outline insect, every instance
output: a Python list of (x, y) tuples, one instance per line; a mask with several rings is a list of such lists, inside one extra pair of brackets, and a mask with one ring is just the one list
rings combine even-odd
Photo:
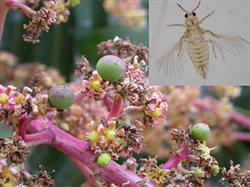
[(158, 59), (157, 62), (160, 70), (165, 70), (168, 74), (175, 70), (176, 66), (178, 68), (180, 67), (178, 66), (184, 57), (184, 53), (187, 52), (197, 73), (204, 79), (206, 79), (208, 74), (210, 50), (212, 50), (213, 54), (216, 59), (218, 51), (224, 60), (224, 50), (229, 51), (235, 54), (243, 50), (244, 51), (250, 43), (241, 37), (237, 35), (225, 35), (217, 34), (209, 30), (203, 29), (200, 25), (208, 18), (216, 12), (214, 10), (201, 19), (199, 20), (195, 12), (200, 6), (201, 0), (199, 0), (198, 4), (192, 11), (188, 11), (179, 4), (177, 5), (181, 10), (185, 12), (185, 24), (171, 24), (167, 26), (174, 26), (187, 28), (177, 43), (173, 48)]

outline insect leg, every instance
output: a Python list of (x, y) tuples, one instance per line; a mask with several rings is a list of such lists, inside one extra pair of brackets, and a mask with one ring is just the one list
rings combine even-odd
[(208, 33), (217, 38), (221, 38), (221, 36), (217, 34), (216, 34), (213, 32), (209, 30), (203, 30), (204, 34), (207, 33)]
[(176, 26), (179, 27), (177, 26), (182, 27), (186, 27), (186, 25), (182, 24), (169, 24), (166, 26)]
[(201, 19), (199, 24), (202, 24), (204, 21), (205, 20), (213, 14), (215, 13), (214, 9), (213, 11)]
[[(215, 50), (216, 52), (215, 47), (219, 50), (219, 51), (223, 59), (225, 59), (224, 54), (222, 49), (216, 40), (210, 39), (208, 39), (206, 40), (212, 44), (212, 49), (216, 59), (216, 57)], [(209, 30), (203, 30), (204, 34), (207, 33), (211, 34), (212, 36), (218, 39), (222, 38), (221, 37), (220, 35), (216, 34)]]

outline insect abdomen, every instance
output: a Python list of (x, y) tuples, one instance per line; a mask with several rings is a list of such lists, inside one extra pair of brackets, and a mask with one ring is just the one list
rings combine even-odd
[(208, 42), (204, 41), (197, 41), (190, 43), (188, 45), (188, 54), (191, 59), (194, 66), (196, 70), (200, 75), (201, 76), (205, 79), (206, 79), (208, 70), (209, 60), (209, 47)]

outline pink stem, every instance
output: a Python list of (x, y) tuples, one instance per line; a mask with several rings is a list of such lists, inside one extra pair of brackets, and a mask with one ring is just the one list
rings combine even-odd
[(120, 112), (121, 113), (123, 105), (123, 98), (122, 96), (118, 94), (118, 96), (117, 94), (113, 102), (110, 113), (109, 112), (108, 120), (109, 120), (114, 117), (119, 116)]
[[(236, 122), (245, 127), (250, 128), (250, 118), (239, 113), (235, 111), (234, 111), (230, 113), (230, 116), (231, 120), (232, 120)], [(195, 100), (193, 103), (196, 107), (202, 110), (209, 111), (215, 110), (215, 107), (212, 105), (208, 103), (205, 103), (200, 100)]]
[(110, 109), (112, 105), (111, 100), (106, 94), (103, 99), (103, 102), (108, 109), (109, 110)]
[[(141, 186), (138, 183), (143, 180), (138, 176), (130, 171), (127, 170), (122, 166), (113, 161), (112, 161), (105, 167), (99, 167), (95, 162), (97, 155), (91, 150), (88, 142), (80, 140), (65, 132), (59, 128), (54, 125), (50, 120), (42, 118), (43, 117), (39, 117), (32, 121), (31, 121), (28, 127), (29, 132), (37, 133), (42, 131), (40, 130), (48, 130), (52, 133), (44, 133), (44, 139), (48, 139), (45, 142), (49, 144), (70, 157), (71, 158), (77, 160), (91, 170), (94, 174), (98, 174), (103, 177), (103, 179), (107, 181), (116, 185), (121, 186), (126, 183), (128, 187), (137, 187)], [(38, 136), (34, 136), (26, 141), (30, 144), (35, 143), (42, 140)], [(151, 181), (148, 185), (150, 187), (155, 186)], [(53, 141), (49, 143), (50, 138), (53, 137)], [(53, 136), (50, 135), (53, 134)]]
[(237, 122), (242, 125), (248, 128), (250, 128), (250, 118), (241, 114), (237, 112), (232, 112), (231, 115), (231, 119), (236, 122)]
[(29, 7), (25, 4), (18, 0), (5, 0), (6, 4), (9, 8), (16, 9), (16, 8), (19, 9), (25, 14), (29, 17), (31, 17), (35, 15), (36, 11), (35, 11)]
[(54, 136), (54, 133), (49, 129), (45, 129), (43, 130), (42, 130), (36, 133), (25, 135), (24, 138), (25, 143), (29, 146), (33, 146), (43, 144), (51, 144), (53, 142), (55, 134)]
[(25, 116), (21, 116), (19, 121), (20, 125), (19, 132), (18, 130), (18, 135), (22, 137), (23, 139), (25, 135), (27, 130), (27, 126), (31, 120), (26, 118)]
[(232, 135), (232, 137), (236, 140), (250, 142), (250, 133), (238, 132), (234, 132)]
[(213, 105), (212, 105), (208, 103), (206, 103), (201, 100), (197, 99), (198, 100), (193, 101), (193, 104), (198, 108), (202, 110), (210, 111), (214, 109)]
[(5, 22), (6, 17), (9, 10), (9, 9), (6, 5), (4, 0), (1, 0), (0, 3), (0, 48), (1, 46), (1, 45), (3, 33)]
[(168, 160), (163, 166), (164, 169), (171, 169), (177, 167), (178, 164), (183, 160), (189, 157), (190, 156), (188, 150), (188, 145), (183, 145), (181, 149)]

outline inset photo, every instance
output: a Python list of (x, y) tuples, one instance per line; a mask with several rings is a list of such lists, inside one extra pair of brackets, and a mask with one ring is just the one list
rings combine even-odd
[(250, 23), (249, 19), (250, 15), (250, 0), (163, 0), (149, 0), (149, 37), (150, 55), (149, 74), (150, 84), (157, 85), (250, 85)]

